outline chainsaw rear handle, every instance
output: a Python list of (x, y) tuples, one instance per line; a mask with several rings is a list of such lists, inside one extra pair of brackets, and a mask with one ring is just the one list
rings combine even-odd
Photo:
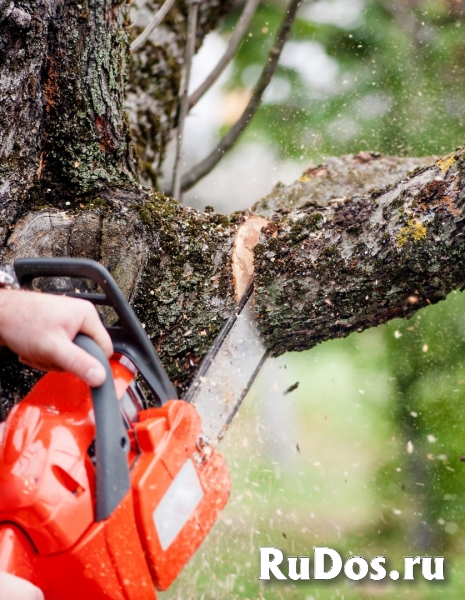
[[(74, 343), (99, 361), (105, 369), (106, 377), (104, 382), (101, 386), (90, 389), (95, 418), (96, 437), (95, 439), (96, 453), (96, 522), (107, 519), (119, 504), (130, 488), (130, 479), (127, 459), (130, 443), (121, 418), (121, 414), (110, 365), (103, 351), (95, 341), (86, 335), (78, 334), (74, 340)], [(0, 402), (0, 423), (6, 418)], [(17, 356), (6, 348), (8, 358)]]
[(109, 517), (130, 489), (130, 481), (127, 457), (130, 445), (129, 439), (123, 424), (119, 405), (116, 394), (111, 368), (105, 354), (97, 343), (86, 335), (78, 334), (73, 342), (99, 361), (106, 371), (106, 379), (101, 386), (90, 389), (95, 418), (96, 436), (96, 521), (102, 521)]
[[(40, 277), (64, 277), (87, 278), (99, 285), (105, 294), (65, 292), (67, 296), (88, 300), (95, 305), (111, 306), (117, 314), (121, 323), (121, 327), (113, 326), (106, 328), (112, 340), (115, 351), (128, 357), (135, 365), (145, 380), (160, 405), (164, 404), (167, 400), (177, 399), (177, 393), (166, 372), (152, 344), (131, 307), (115, 281), (106, 268), (98, 262), (88, 259), (64, 258), (24, 258), (15, 261), (14, 267), (20, 286), (29, 289), (34, 289), (33, 280)], [(53, 293), (63, 295), (62, 291)]]

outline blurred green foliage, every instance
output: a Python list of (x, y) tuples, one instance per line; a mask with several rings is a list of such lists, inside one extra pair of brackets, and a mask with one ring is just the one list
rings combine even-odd
[[(311, 2), (304, 2), (293, 31), (290, 47), (286, 50), (266, 101), (257, 115), (247, 134), (272, 143), (284, 158), (296, 158), (302, 155), (318, 160), (323, 156), (370, 150), (393, 155), (422, 156), (447, 153), (465, 140), (465, 14), (463, 2), (452, 0), (347, 0), (355, 7), (353, 23), (345, 21), (345, 27), (311, 22), (312, 13), (320, 17), (325, 7), (312, 12)], [(264, 1), (235, 60), (235, 70), (229, 86), (233, 88), (253, 85), (257, 78), (282, 17), (284, 1)], [(331, 20), (331, 10), (336, 21), (342, 3), (320, 0), (313, 4), (327, 6), (327, 20)], [(231, 15), (224, 27), (229, 32), (237, 15)]]
[[(231, 501), (214, 531), (167, 596), (171, 598), (291, 600), (397, 598), (461, 600), (465, 583), (465, 303), (464, 294), (455, 291), (443, 302), (420, 311), (414, 317), (326, 343), (305, 353), (288, 355), (269, 364), (221, 446), (231, 468), (234, 489)], [(313, 23), (301, 16), (294, 30), (292, 51), (299, 55), (299, 45), (318, 54), (335, 81), (320, 71), (327, 84), (310, 86), (305, 70), (281, 66), (277, 74), (281, 87), (263, 106), (247, 134), (274, 146), (285, 157), (306, 156), (318, 161), (326, 154), (340, 154), (368, 149), (394, 154), (419, 155), (444, 153), (465, 142), (465, 3), (445, 0), (348, 1), (363, 6), (352, 27)], [(385, 555), (392, 567), (402, 570), (402, 556), (446, 556), (446, 582), (352, 583), (342, 579), (324, 583), (272, 582), (263, 586), (258, 580), (258, 547), (277, 546), (290, 556), (310, 555), (315, 545), (336, 548), (344, 557)], [(251, 85), (258, 76), (282, 14), (283, 2), (263, 2), (237, 58), (230, 89)], [(284, 391), (297, 380), (301, 384), (291, 394)], [(230, 31), (237, 14), (223, 26)], [(300, 62), (289, 54), (284, 63)]]
[[(398, 320), (344, 339), (327, 342), (305, 353), (290, 354), (268, 363), (221, 446), (231, 471), (234, 490), (229, 504), (204, 545), (167, 595), (173, 599), (264, 599), (349, 600), (376, 598), (462, 599), (465, 582), (465, 462), (465, 323), (465, 296), (458, 291), (441, 303), (422, 310), (409, 320)], [(354, 555), (370, 560), (375, 556), (386, 556), (390, 567), (402, 571), (403, 556), (446, 556), (446, 581), (429, 583), (419, 578), (414, 582), (350, 582), (342, 577), (330, 582), (259, 582), (259, 546), (279, 547), (287, 556), (312, 556), (314, 545), (336, 548), (344, 559)], [(284, 394), (289, 385), (299, 380), (299, 387), (291, 393)]]

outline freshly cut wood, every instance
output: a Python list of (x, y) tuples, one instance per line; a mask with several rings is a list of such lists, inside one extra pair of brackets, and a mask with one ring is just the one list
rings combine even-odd
[[(185, 389), (252, 275), (255, 283), (257, 314), (267, 343), (273, 354), (309, 348), (322, 341), (365, 329), (395, 317), (405, 316), (463, 286), (465, 173), (463, 148), (441, 159), (389, 158), (366, 152), (309, 167), (291, 186), (279, 185), (252, 209), (227, 215), (196, 211), (142, 186), (142, 180), (156, 182), (167, 142), (176, 125), (177, 94), (185, 42), (186, 5), (176, 2), (155, 43), (149, 39), (131, 63), (127, 22), (129, 3), (121, 0), (96, 0), (79, 4), (57, 0), (22, 0), (20, 9), (0, 0), (0, 104), (0, 249), (6, 263), (24, 255), (87, 256), (107, 265), (132, 303), (181, 394)], [(36, 374), (10, 363), (0, 366), (1, 394), (10, 404), (22, 397)], [(197, 45), (234, 3), (207, 0), (199, 6)], [(129, 124), (135, 138), (143, 177), (141, 181)], [(150, 0), (145, 4), (153, 14), (160, 5)], [(125, 114), (126, 83), (128, 87), (129, 120)]]

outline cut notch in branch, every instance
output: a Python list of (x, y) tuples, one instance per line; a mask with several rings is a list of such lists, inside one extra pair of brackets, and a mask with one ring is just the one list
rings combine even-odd
[[(260, 106), (263, 95), (276, 70), (282, 50), (288, 38), (300, 4), (302, 0), (291, 0), (272, 47), (269, 53), (267, 60), (251, 98), (246, 108), (240, 118), (208, 156), (184, 175), (181, 180), (181, 190), (186, 191), (192, 188), (195, 184), (212, 171), (228, 150), (230, 150), (250, 122)], [(172, 194), (172, 190), (168, 190), (166, 194)]]
[(215, 67), (199, 87), (193, 92), (189, 98), (189, 109), (193, 107), (217, 80), (227, 66), (232, 60), (240, 45), (259, 4), (261, 0), (248, 0), (244, 8), (238, 23), (230, 39), (225, 52)]

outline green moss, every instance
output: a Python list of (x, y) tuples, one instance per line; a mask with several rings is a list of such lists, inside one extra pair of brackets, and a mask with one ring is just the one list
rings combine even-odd
[(150, 231), (154, 241), (143, 279), (140, 284), (134, 306), (149, 335), (154, 341), (171, 377), (181, 391), (197, 365), (208, 350), (234, 305), (233, 282), (230, 262), (232, 231), (235, 227), (227, 217), (213, 213), (202, 213), (184, 208), (172, 199), (160, 193), (151, 195), (149, 203), (137, 207), (141, 220)]
[(108, 202), (100, 197), (96, 197), (88, 201), (87, 204), (82, 207), (82, 208), (86, 209), (90, 209), (105, 208), (108, 206)]
[(333, 245), (334, 246), (329, 246), (322, 251), (321, 256), (328, 258), (340, 257), (340, 251), (337, 247)]
[(301, 218), (295, 221), (290, 228), (289, 237), (293, 244), (297, 244), (307, 238), (309, 233), (316, 231), (322, 228), (324, 218), (322, 214), (318, 212), (312, 212), (312, 213)]
[(155, 227), (158, 229), (163, 228), (162, 226), (165, 220), (171, 221), (173, 217), (180, 213), (181, 208), (179, 204), (173, 199), (166, 196), (160, 192), (152, 193), (151, 201), (146, 203), (142, 206), (137, 205), (133, 205), (133, 208), (139, 211), (140, 216), (143, 223), (152, 228)]
[(127, 122), (122, 105), (125, 96), (126, 58), (128, 51), (128, 35), (124, 28), (126, 19), (126, 7), (113, 8), (111, 22), (107, 17), (105, 4), (94, 3), (87, 9), (83, 4), (63, 3), (54, 22), (53, 44), (43, 67), (44, 119), (44, 141), (41, 160), (41, 175), (34, 196), (42, 196), (57, 207), (63, 207), (63, 202), (98, 194), (109, 187), (116, 186), (126, 189), (138, 185), (136, 169)]

